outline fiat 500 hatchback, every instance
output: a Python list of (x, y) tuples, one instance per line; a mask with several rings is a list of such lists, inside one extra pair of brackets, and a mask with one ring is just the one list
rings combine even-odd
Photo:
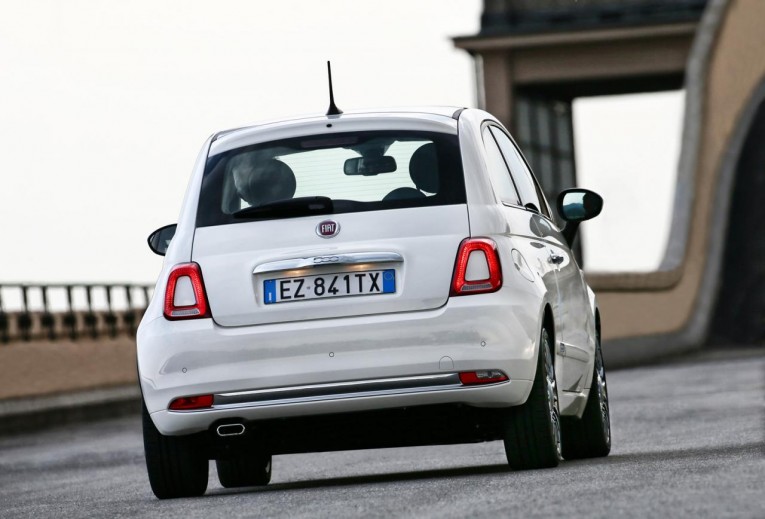
[(220, 482), (225, 488), (268, 484), (273, 454), (503, 440), (509, 465), (516, 470), (557, 466), (562, 459), (604, 456), (610, 451), (610, 425), (605, 373), (599, 343), (600, 319), (597, 304), (570, 249), (579, 223), (599, 214), (603, 200), (591, 191), (572, 188), (557, 198), (558, 224), (523, 156), (504, 127), (491, 115), (478, 109), (432, 109), (340, 114), (269, 123), (214, 134), (203, 146), (192, 175), (177, 225), (160, 228), (148, 238), (151, 248), (166, 257), (153, 297), (139, 328), (137, 342), (146, 461), (152, 490), (160, 498), (200, 495), (207, 489), (209, 460), (215, 460)]

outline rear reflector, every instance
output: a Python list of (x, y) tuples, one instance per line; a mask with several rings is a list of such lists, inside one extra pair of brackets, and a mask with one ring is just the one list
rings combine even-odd
[(473, 385), (488, 384), (502, 382), (509, 380), (509, 377), (500, 370), (481, 370), (483, 371), (465, 372), (460, 372), (459, 375), (460, 382), (464, 385)]
[(174, 400), (170, 403), (169, 410), (194, 410), (198, 409), (211, 408), (213, 403), (213, 395), (200, 395), (198, 396), (182, 397)]
[(197, 263), (177, 264), (169, 274), (164, 301), (164, 317), (169, 320), (193, 319), (210, 317), (208, 304), (200, 267)]
[(469, 238), (462, 241), (457, 255), (450, 294), (452, 296), (485, 293), (497, 291), (502, 285), (501, 265), (496, 244), (493, 240), (486, 238)]

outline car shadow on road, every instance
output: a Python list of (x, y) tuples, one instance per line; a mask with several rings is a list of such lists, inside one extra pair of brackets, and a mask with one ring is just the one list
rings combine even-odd
[[(246, 493), (266, 493), (293, 490), (308, 490), (313, 489), (422, 480), (448, 479), (517, 472), (511, 469), (505, 464), (476, 466), (378, 474), (362, 475), (294, 481), (273, 484), (263, 487), (249, 487), (233, 489), (213, 489), (206, 497), (225, 496)], [(564, 462), (558, 470), (581, 470), (583, 465), (631, 465), (663, 461), (689, 459), (702, 459), (712, 457), (740, 456), (749, 454), (762, 455), (764, 447), (760, 442), (735, 445), (722, 445), (698, 448), (616, 454), (601, 458), (568, 461)]]
[(758, 442), (750, 442), (736, 445), (718, 445), (680, 449), (655, 450), (648, 452), (637, 452), (613, 453), (606, 457), (566, 461), (563, 465), (573, 468), (579, 465), (620, 465), (637, 466), (644, 463), (650, 463), (689, 460), (702, 460), (710, 458), (722, 459), (728, 457), (754, 456), (759, 457), (765, 456), (765, 444)]
[(380, 474), (364, 475), (296, 481), (272, 484), (265, 487), (252, 487), (236, 489), (216, 489), (209, 493), (207, 497), (228, 495), (240, 493), (259, 492), (274, 492), (288, 490), (304, 490), (309, 489), (382, 483), (433, 479), (456, 478), (512, 472), (507, 464), (496, 464), (496, 465), (450, 468), (408, 472), (400, 472)]

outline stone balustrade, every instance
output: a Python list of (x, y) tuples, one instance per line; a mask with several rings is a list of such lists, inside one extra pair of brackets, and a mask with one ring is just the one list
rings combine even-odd
[(51, 340), (65, 339), (76, 340), (83, 338), (116, 337), (123, 334), (133, 335), (152, 294), (153, 286), (129, 284), (19, 284), (0, 284), (0, 344), (18, 341)]

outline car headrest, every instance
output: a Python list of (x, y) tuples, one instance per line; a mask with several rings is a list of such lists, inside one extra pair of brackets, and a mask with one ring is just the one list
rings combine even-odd
[(255, 164), (235, 185), (241, 198), (253, 206), (258, 206), (279, 200), (292, 198), (296, 190), (296, 178), (291, 168), (281, 161), (273, 159)]
[(409, 170), (412, 180), (417, 188), (428, 193), (437, 193), (439, 189), (439, 180), (438, 161), (436, 151), (435, 144), (429, 143), (418, 148), (411, 157), (409, 165)]
[(420, 198), (424, 198), (427, 196), (418, 190), (410, 187), (402, 187), (393, 190), (384, 197), (383, 201), (416, 199)]

